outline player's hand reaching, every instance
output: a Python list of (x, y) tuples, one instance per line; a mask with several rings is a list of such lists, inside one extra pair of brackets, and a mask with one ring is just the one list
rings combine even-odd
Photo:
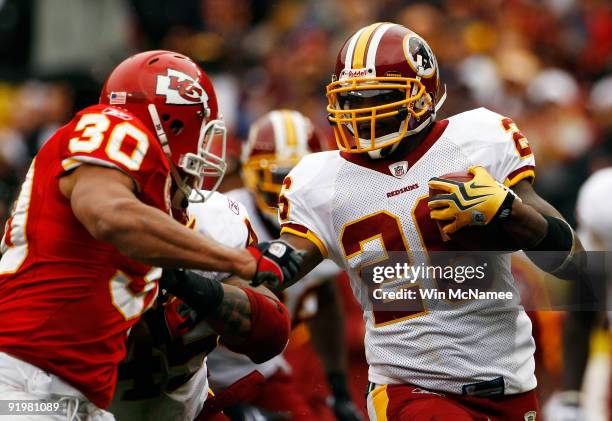
[(468, 172), (473, 175), (473, 179), (463, 182), (436, 177), (432, 178), (428, 183), (430, 189), (447, 192), (433, 196), (429, 199), (428, 205), (431, 210), (430, 214), (431, 218), (441, 223), (443, 234), (451, 234), (466, 226), (477, 225), (487, 225), (493, 221), (502, 220), (509, 218), (512, 210), (512, 205), (515, 199), (520, 200), (512, 191), (493, 178), (483, 166), (474, 166), (469, 168)]
[(275, 289), (279, 288), (284, 285), (289, 285), (298, 274), (303, 260), (303, 252), (295, 250), (292, 246), (283, 241), (277, 240), (266, 242), (261, 242), (254, 246), (247, 247), (247, 249), (255, 258), (257, 263), (256, 272), (250, 283), (254, 286), (258, 286), (264, 284), (270, 288)]

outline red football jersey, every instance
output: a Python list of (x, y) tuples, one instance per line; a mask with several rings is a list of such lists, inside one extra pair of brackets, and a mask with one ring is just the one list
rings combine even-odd
[(73, 214), (70, 203), (59, 191), (59, 178), (84, 163), (119, 169), (134, 180), (139, 201), (169, 213), (169, 165), (160, 145), (153, 134), (138, 120), (126, 111), (106, 105), (94, 105), (79, 112), (70, 123), (58, 130), (39, 151), (27, 174), (1, 244), (0, 285), (0, 350), (57, 375), (78, 389), (97, 406), (104, 408), (109, 405), (114, 391), (118, 364), (124, 357), (128, 330), (155, 299), (161, 269), (139, 263), (122, 255), (111, 245), (94, 239)]

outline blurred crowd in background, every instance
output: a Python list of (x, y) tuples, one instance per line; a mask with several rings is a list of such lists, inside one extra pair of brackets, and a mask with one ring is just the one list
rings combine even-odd
[(250, 123), (269, 110), (280, 107), (294, 108), (311, 117), (320, 130), (332, 136), (326, 119), (324, 91), (343, 41), (356, 29), (376, 21), (397, 21), (427, 39), (437, 57), (448, 94), (442, 117), (483, 105), (513, 119), (530, 141), (537, 157), (537, 191), (561, 210), (570, 221), (575, 221), (574, 206), (577, 188), (593, 170), (612, 164), (612, 3), (608, 0), (441, 0), (435, 1), (357, 0), (0, 0), (0, 221), (4, 219), (31, 158), (54, 130), (71, 118), (73, 112), (97, 101), (100, 87), (113, 66), (132, 53), (147, 49), (170, 49), (192, 56), (212, 76), (232, 138), (232, 170), (238, 170), (240, 143), (245, 139)]

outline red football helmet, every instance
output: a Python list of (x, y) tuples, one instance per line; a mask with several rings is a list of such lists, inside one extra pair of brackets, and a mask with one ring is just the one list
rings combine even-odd
[(422, 130), (433, 121), (446, 96), (445, 90), (441, 88), (437, 61), (429, 46), (419, 35), (400, 25), (391, 23), (375, 23), (359, 30), (347, 40), (340, 51), (332, 81), (327, 87), (328, 111), (338, 146), (341, 150), (352, 153), (368, 152), (372, 158), (380, 158), (382, 148), (396, 144), (406, 137)]
[[(218, 187), (226, 170), (225, 156), (226, 128), (219, 114), (215, 91), (205, 72), (194, 62), (184, 55), (169, 51), (158, 50), (139, 53), (125, 60), (114, 69), (104, 84), (99, 103), (125, 108), (141, 120), (157, 137), (171, 163), (172, 177), (179, 191), (191, 202), (203, 202), (206, 198), (200, 191), (204, 177), (216, 177), (216, 182), (212, 191)], [(211, 152), (214, 143), (221, 141), (221, 147), (213, 147), (221, 153), (216, 154)]]
[(312, 152), (317, 152), (327, 149), (323, 140), (318, 134), (310, 120), (298, 111), (288, 110), (274, 110), (264, 115), (254, 122), (250, 128), (247, 142), (242, 151), (242, 174), (245, 185), (255, 198), (258, 207), (262, 213), (272, 221), (276, 222), (276, 217), (278, 197), (285, 177), (303, 156)]

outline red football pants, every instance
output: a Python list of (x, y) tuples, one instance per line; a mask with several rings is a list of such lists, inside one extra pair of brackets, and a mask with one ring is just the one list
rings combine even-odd
[(305, 400), (303, 395), (297, 388), (290, 375), (288, 375), (279, 370), (268, 379), (260, 389), (260, 391), (249, 403), (272, 412), (285, 413), (290, 414), (292, 420), (299, 421), (310, 421), (316, 418)]
[(382, 421), (449, 421), (536, 421), (536, 415), (539, 411), (535, 390), (520, 394), (503, 396), (494, 398), (464, 396), (445, 393), (436, 393), (408, 385), (382, 385), (374, 389), (368, 396), (367, 400), (368, 412), (371, 420)]

